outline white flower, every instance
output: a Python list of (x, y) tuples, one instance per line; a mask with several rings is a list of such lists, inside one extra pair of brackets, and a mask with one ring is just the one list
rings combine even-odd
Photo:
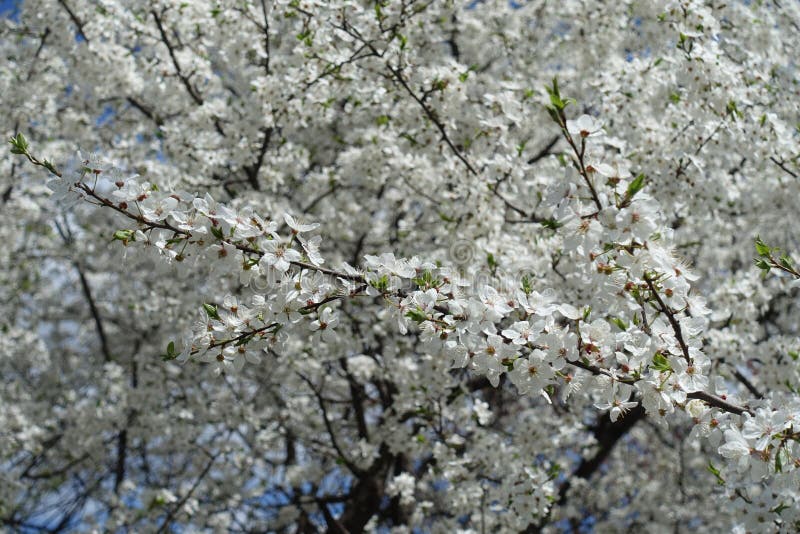
[(390, 496), (395, 497), (400, 496), (400, 505), (407, 506), (414, 502), (415, 477), (410, 474), (403, 472), (392, 479), (387, 486), (386, 492)]
[(246, 363), (257, 364), (261, 362), (261, 358), (259, 354), (263, 348), (263, 343), (252, 342), (236, 346), (232, 344), (226, 347), (223, 352), (225, 359), (231, 362), (232, 369), (237, 372), (241, 371)]
[(83, 195), (77, 190), (73, 188), (72, 184), (68, 180), (60, 178), (54, 178), (47, 181), (46, 186), (53, 192), (51, 199), (55, 202), (62, 208), (68, 208), (80, 201)]
[(725, 430), (724, 435), (725, 443), (719, 447), (718, 452), (721, 455), (732, 460), (738, 460), (738, 466), (740, 470), (744, 469), (749, 462), (750, 456), (753, 451), (748, 442), (739, 430), (735, 428)]
[(484, 286), (480, 292), (481, 301), (486, 305), (487, 316), (492, 322), (497, 321), (512, 311), (512, 309), (504, 298), (492, 286)]
[(323, 342), (331, 342), (336, 340), (336, 334), (334, 329), (338, 324), (339, 320), (337, 316), (334, 315), (333, 311), (330, 307), (326, 307), (319, 315), (318, 319), (312, 322), (310, 326), (312, 331), (318, 332)]
[(491, 421), (492, 417), (492, 413), (487, 403), (479, 399), (474, 400), (473, 410), (480, 425), (486, 425)]
[(673, 366), (677, 374), (678, 384), (687, 392), (704, 391), (708, 386), (708, 378), (705, 373), (709, 366), (709, 362), (692, 362), (690, 365), (685, 359), (681, 358), (676, 360)]
[(532, 327), (528, 321), (521, 321), (513, 324), (510, 329), (506, 329), (502, 331), (502, 335), (511, 341), (514, 345), (524, 345), (534, 340), (540, 328)]
[(773, 435), (780, 433), (788, 426), (787, 417), (787, 413), (782, 410), (778, 410), (772, 413), (768, 413), (764, 410), (759, 410), (755, 417), (746, 419), (742, 431), (742, 436), (748, 439), (756, 439), (755, 449), (761, 451), (766, 450)]
[(387, 270), (392, 274), (402, 278), (410, 278), (416, 275), (416, 271), (409, 263), (407, 259), (398, 259), (391, 253), (385, 253), (378, 256), (367, 255), (364, 259), (369, 267), (376, 270)]
[(218, 218), (228, 224), (232, 230), (232, 234), (235, 239), (246, 239), (260, 235), (261, 231), (256, 225), (251, 222), (252, 218), (251, 214), (247, 212), (239, 213), (231, 209), (226, 206), (220, 205), (217, 209)]
[(150, 221), (163, 221), (177, 208), (178, 202), (174, 197), (163, 195), (151, 196), (139, 203), (139, 208), (144, 219)]
[(309, 260), (309, 262), (316, 266), (321, 266), (325, 261), (321, 255), (319, 250), (321, 242), (321, 236), (314, 236), (310, 239), (306, 239), (301, 236), (297, 236)]
[(369, 380), (375, 373), (378, 369), (378, 365), (372, 357), (367, 355), (362, 354), (360, 355), (353, 356), (347, 359), (348, 371), (357, 379), (364, 381)]
[(141, 203), (153, 193), (153, 188), (149, 182), (140, 182), (136, 180), (131, 180), (127, 182), (120, 188), (114, 191), (111, 196), (120, 202), (128, 203), (136, 201)]
[(288, 291), (282, 291), (276, 294), (274, 299), (270, 303), (270, 307), (273, 313), (277, 316), (276, 320), (282, 324), (288, 323), (297, 323), (302, 319), (302, 315), (298, 312), (300, 305), (294, 300), (298, 293), (293, 290)]
[(567, 120), (567, 131), (574, 137), (580, 137), (582, 138), (598, 136), (605, 133), (602, 129), (602, 122), (588, 115), (584, 114), (574, 120)]
[(197, 212), (193, 210), (184, 211), (172, 210), (170, 214), (177, 228), (196, 234), (206, 234), (208, 231), (207, 227), (199, 220)]
[(559, 307), (554, 302), (557, 296), (552, 289), (547, 289), (542, 293), (533, 290), (528, 296), (520, 290), (517, 294), (517, 300), (527, 314), (533, 314), (541, 316), (551, 315)]
[(582, 316), (583, 312), (574, 306), (565, 303), (558, 306), (558, 310), (566, 319), (576, 320)]
[(308, 232), (313, 230), (319, 227), (319, 223), (310, 223), (306, 224), (299, 221), (295, 219), (289, 214), (284, 214), (284, 219), (287, 225), (292, 229), (292, 233), (296, 234), (304, 232)]
[(288, 270), (292, 262), (299, 262), (302, 258), (300, 253), (276, 239), (272, 240), (267, 240), (263, 242), (263, 249), (264, 253), (259, 262), (261, 264), (272, 267), (279, 272), (283, 273)]
[(521, 394), (528, 393), (535, 393), (543, 389), (555, 375), (552, 368), (545, 361), (545, 354), (539, 350), (534, 350), (528, 358), (519, 358), (514, 363), (514, 369), (509, 375), (510, 380), (518, 389)]
[(595, 404), (595, 407), (602, 410), (609, 410), (610, 418), (612, 422), (616, 422), (620, 417), (625, 415), (629, 410), (637, 406), (638, 403), (633, 401), (625, 401), (615, 398), (610, 401), (611, 402), (600, 404)]

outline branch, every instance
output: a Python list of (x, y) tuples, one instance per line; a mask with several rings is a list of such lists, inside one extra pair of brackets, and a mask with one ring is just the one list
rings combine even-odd
[(785, 161), (780, 161), (775, 158), (776, 157), (770, 156), (770, 160), (784, 171), (794, 178), (796, 179), (799, 178), (798, 174), (788, 169), (785, 165)]
[(734, 377), (748, 389), (756, 398), (761, 399), (764, 397), (763, 395), (753, 383), (738, 370), (739, 369), (734, 368)]
[(526, 162), (529, 164), (534, 164), (548, 155), (551, 154), (550, 150), (556, 145), (560, 138), (560, 136), (556, 135), (549, 141), (547, 145), (534, 155)]
[(59, 4), (65, 9), (69, 16), (72, 21), (76, 26), (79, 36), (83, 39), (89, 44), (89, 39), (85, 33), (83, 23), (70, 8), (67, 4), (65, 0), (58, 0)]
[(100, 313), (96, 305), (90, 286), (86, 277), (78, 263), (76, 261), (75, 266), (79, 276), (83, 293), (89, 305), (91, 314), (94, 321), (101, 346), (101, 352), (106, 363), (112, 361), (112, 358), (107, 338)]
[(324, 425), (330, 438), (331, 444), (342, 462), (350, 471), (354, 475), (358, 478), (365, 476), (366, 472), (353, 463), (345, 454), (339, 444), (329, 418), (324, 399), (321, 394), (314, 385), (311, 380), (301, 373), (297, 372), (297, 374), (303, 381), (307, 383), (310, 389), (316, 398), (320, 407)]
[(687, 393), (687, 397), (704, 401), (709, 405), (737, 415), (742, 415), (743, 413), (747, 413), (753, 416), (753, 412), (748, 406), (740, 406), (733, 404), (718, 396), (704, 392), (699, 391), (697, 392), (693, 392)]
[[(562, 506), (566, 504), (568, 491), (571, 486), (571, 480), (576, 477), (588, 480), (598, 470), (609, 455), (618, 441), (631, 430), (636, 423), (645, 418), (645, 411), (640, 403), (626, 414), (615, 422), (610, 421), (605, 413), (600, 415), (595, 425), (593, 434), (599, 447), (596, 453), (591, 457), (582, 459), (575, 471), (559, 486), (557, 505)], [(540, 533), (546, 525), (552, 509), (551, 508), (541, 522), (529, 525), (523, 532), (529, 534)]]
[(435, 111), (428, 107), (426, 103), (414, 92), (403, 77), (399, 69), (395, 69), (389, 63), (385, 63), (387, 68), (410, 95), (422, 108), (426, 115), (433, 123), (441, 133), (442, 139), (448, 146), (456, 156), (457, 158), (461, 160), (471, 174), (478, 175), (477, 171), (451, 140), (448, 135), (445, 127), (439, 119)]
[[(423, 110), (425, 114), (438, 129), (442, 139), (456, 156), (466, 167), (470, 173), (477, 176), (479, 174), (466, 157), (455, 145), (450, 138), (443, 123), (440, 120), (437, 113), (426, 104), (424, 98), (428, 96), (429, 92), (422, 98), (416, 94), (402, 74), (401, 69), (393, 67), (390, 63), (386, 62), (385, 66), (397, 81), (406, 91), (419, 105)], [(355, 28), (344, 21), (342, 26), (335, 26), (357, 39), (370, 49), (373, 54), (378, 57), (384, 56), (376, 49), (372, 43), (364, 39), (361, 35)]]
[(256, 161), (252, 165), (244, 167), (245, 172), (249, 182), (255, 191), (260, 191), (261, 187), (258, 181), (258, 175), (263, 163), (266, 152), (269, 146), (272, 134), (274, 130), (273, 128), (266, 128), (263, 133), (262, 142), (260, 146)]
[(271, 51), (270, 47), (269, 26), (269, 20), (265, 0), (261, 0), (261, 5), (264, 22), (264, 26), (263, 30), (264, 34), (264, 43), (266, 56), (265, 61), (265, 73), (268, 77), (270, 74), (270, 67)]
[(660, 311), (665, 314), (671, 326), (682, 351), (685, 360), (690, 364), (692, 363), (689, 353), (688, 347), (684, 340), (681, 327), (675, 316), (674, 312), (669, 308), (666, 305), (656, 289), (652, 280), (649, 276), (645, 274), (644, 279), (648, 287), (660, 306)]
[(160, 17), (153, 9), (151, 13), (154, 19), (160, 34), (162, 42), (164, 43), (167, 48), (177, 75), (182, 82), (191, 97), (197, 105), (203, 105), (203, 100), (191, 83), (189, 79), (183, 74), (180, 64), (175, 54), (174, 49), (167, 36)]
[(175, 516), (193, 494), (202, 481), (207, 475), (217, 458), (222, 453), (218, 453), (211, 455), (209, 461), (192, 486), (189, 490), (176, 504), (169, 512), (165, 518), (163, 523), (156, 533), (160, 534), (164, 533), (167, 529)]

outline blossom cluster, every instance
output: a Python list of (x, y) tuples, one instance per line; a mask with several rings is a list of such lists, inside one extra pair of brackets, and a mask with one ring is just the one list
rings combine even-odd
[[(678, 408), (695, 420), (693, 432), (720, 443), (719, 452), (755, 481), (770, 475), (797, 475), (799, 437), (792, 427), (800, 406), (751, 408), (726, 394), (724, 383), (710, 381), (711, 360), (703, 351), (703, 334), (710, 312), (704, 298), (691, 291), (696, 277), (671, 246), (671, 238), (654, 199), (642, 191), (644, 175), (623, 179), (617, 166), (602, 162), (603, 152), (592, 146), (603, 133), (600, 123), (587, 115), (568, 121), (563, 101), (551, 110), (573, 152), (576, 176), (548, 196), (550, 215), (563, 239), (564, 253), (580, 265), (579, 271), (594, 287), (612, 287), (600, 299), (578, 305), (563, 301), (552, 288), (533, 288), (527, 279), (516, 289), (500, 291), (490, 285), (473, 286), (453, 267), (413, 258), (398, 258), (391, 253), (365, 257), (362, 269), (343, 263), (338, 270), (323, 267), (319, 235), (308, 236), (321, 225), (302, 222), (287, 213), (273, 220), (250, 209), (235, 210), (204, 196), (162, 190), (136, 176), (127, 177), (95, 156), (83, 159), (72, 177), (55, 177), (49, 184), (57, 200), (72, 202), (80, 198), (119, 212), (136, 226), (116, 231), (113, 237), (129, 249), (140, 249), (168, 263), (209, 265), (214, 272), (237, 275), (241, 285), (250, 289), (250, 301), (229, 294), (219, 303), (203, 303), (201, 314), (179, 353), (171, 342), (165, 358), (212, 363), (216, 372), (241, 371), (246, 364), (261, 364), (263, 353), (278, 349), (288, 336), (310, 336), (317, 344), (336, 341), (337, 301), (358, 296), (381, 297), (391, 309), (401, 333), (417, 329), (424, 351), (486, 378), (496, 388), (505, 375), (521, 394), (565, 398), (585, 389), (597, 409), (607, 411), (614, 422), (639, 405), (661, 425)], [(110, 192), (100, 193), (102, 180), (114, 182)]]

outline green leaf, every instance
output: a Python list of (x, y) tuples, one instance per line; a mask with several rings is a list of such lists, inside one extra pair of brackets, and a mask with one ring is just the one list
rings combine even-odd
[(411, 280), (422, 289), (428, 289), (437, 287), (441, 285), (441, 281), (437, 278), (428, 270), (427, 270), (422, 273), (422, 275)]
[(548, 470), (548, 478), (551, 479), (555, 478), (561, 473), (562, 469), (562, 467), (557, 463), (553, 463)]
[(53, 174), (60, 176), (60, 175), (55, 167), (53, 163), (46, 159), (44, 159), (42, 165), (49, 171)]
[(623, 208), (629, 206), (634, 197), (644, 186), (645, 174), (641, 174), (635, 178), (634, 178), (632, 182), (628, 184), (628, 187), (625, 191), (625, 196), (620, 203), (618, 207)]
[(370, 282), (370, 285), (380, 291), (384, 291), (388, 289), (389, 280), (387, 275), (382, 275), (379, 279)]
[(561, 96), (559, 90), (557, 78), (554, 77), (552, 83), (552, 87), (546, 86), (545, 87), (549, 95), (550, 101), (552, 108), (548, 108), (555, 111), (557, 117), (559, 112), (563, 111), (565, 107), (569, 104), (569, 100), (565, 101)]
[(706, 468), (709, 472), (713, 474), (717, 480), (718, 485), (724, 485), (725, 481), (721, 475), (721, 474), (720, 470), (715, 467), (710, 461), (708, 465)]
[(313, 37), (314, 33), (310, 30), (306, 29), (296, 35), (296, 39), (301, 42), (307, 46), (312, 46), (313, 42)]
[(220, 317), (218, 313), (217, 308), (215, 305), (207, 303), (203, 303), (203, 307), (209, 318), (217, 320), (220, 320)]
[(224, 239), (224, 235), (220, 227), (212, 225), (210, 229), (211, 232), (216, 238), (221, 240)]
[(766, 260), (762, 259), (755, 259), (755, 265), (765, 273), (763, 274), (765, 274), (770, 271), (771, 267), (771, 266)]
[[(782, 503), (777, 506), (771, 509), (770, 508), (770, 512), (775, 513), (779, 515), (783, 512), (782, 511), (790, 507), (789, 505)], [(797, 526), (795, 523), (795, 528), (797, 528)]]
[(429, 319), (426, 313), (420, 309), (414, 309), (406, 312), (405, 316), (414, 321), (418, 324)]
[(734, 121), (738, 118), (742, 118), (743, 116), (742, 112), (738, 108), (735, 101), (732, 100), (727, 103), (726, 107), (726, 111), (734, 120)]
[(543, 227), (554, 230), (559, 228), (564, 225), (563, 224), (554, 219), (549, 219), (545, 220), (540, 222), (540, 223)]
[(533, 291), (531, 282), (530, 278), (526, 275), (523, 275), (522, 278), (521, 283), (521, 287), (523, 291), (526, 295), (530, 295)]
[(399, 136), (407, 140), (411, 143), (412, 146), (417, 146), (419, 143), (412, 135), (406, 132), (402, 132)]
[(653, 368), (659, 371), (664, 372), (672, 371), (671, 365), (666, 357), (660, 352), (656, 352), (653, 357)]
[(622, 319), (616, 317), (612, 317), (611, 320), (620, 330), (625, 331), (627, 330), (628, 326)]
[(121, 230), (117, 230), (113, 235), (112, 242), (117, 240), (122, 241), (123, 245), (127, 245), (130, 241), (135, 241), (135, 234), (133, 230), (127, 229), (123, 229)]
[(162, 361), (167, 361), (175, 359), (178, 355), (175, 350), (175, 346), (174, 341), (170, 341), (167, 347), (166, 353), (161, 355)]
[(244, 345), (248, 343), (252, 340), (255, 335), (255, 331), (251, 333), (242, 337), (238, 339), (234, 345), (238, 347), (239, 346)]
[(163, 495), (158, 495), (153, 497), (148, 504), (148, 511), (152, 511), (154, 509), (158, 507), (164, 506), (166, 504), (166, 500)]
[(644, 187), (645, 178), (645, 174), (639, 174), (628, 186), (626, 190), (626, 198), (630, 199)]
[(9, 141), (12, 146), (11, 152), (15, 154), (27, 154), (29, 145), (25, 137), (22, 133), (18, 133), (16, 137), (11, 137)]

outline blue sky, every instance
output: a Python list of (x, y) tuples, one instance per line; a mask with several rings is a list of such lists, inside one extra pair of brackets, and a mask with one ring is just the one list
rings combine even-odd
[(22, 2), (22, 0), (0, 0), (0, 16), (7, 17), (14, 17), (19, 6)]

